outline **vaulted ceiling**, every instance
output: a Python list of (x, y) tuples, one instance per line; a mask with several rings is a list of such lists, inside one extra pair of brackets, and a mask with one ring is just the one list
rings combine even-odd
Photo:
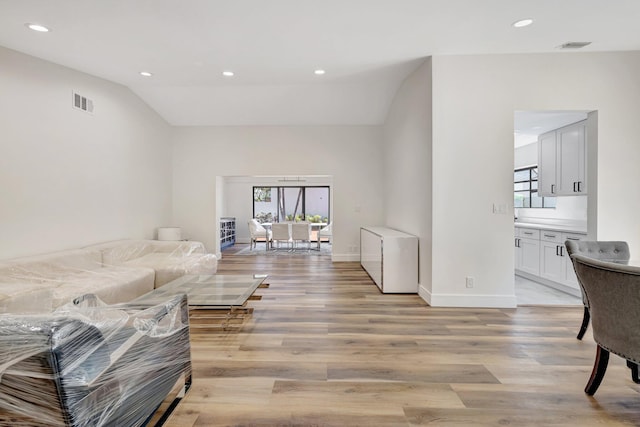
[[(593, 42), (578, 52), (640, 50), (640, 0), (235, 0), (0, 0), (0, 45), (128, 86), (172, 125), (265, 125), (382, 124), (400, 82), (430, 55), (556, 52), (564, 42)], [(35, 23), (50, 27), (48, 34), (31, 31), (24, 24)], [(514, 21), (533, 18), (532, 26), (513, 28)], [(153, 73), (151, 77), (140, 76), (141, 70)], [(222, 76), (223, 71), (233, 71), (234, 77)], [(318, 68), (327, 71), (322, 75), (313, 74)]]

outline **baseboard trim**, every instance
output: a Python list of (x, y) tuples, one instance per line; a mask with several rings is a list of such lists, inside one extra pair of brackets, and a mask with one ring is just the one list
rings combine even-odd
[(428, 304), (433, 307), (448, 307), (471, 308), (513, 308), (517, 307), (516, 295), (470, 295), (448, 294), (434, 294), (420, 285), (418, 294)]
[(332, 256), (332, 261), (335, 262), (359, 262), (360, 260), (360, 254), (339, 254), (333, 253)]

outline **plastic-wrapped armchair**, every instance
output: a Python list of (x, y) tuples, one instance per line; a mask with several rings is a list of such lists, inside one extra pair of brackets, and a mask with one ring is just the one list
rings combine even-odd
[(263, 226), (255, 219), (248, 220), (248, 224), (250, 235), (250, 250), (256, 247), (257, 239), (264, 239), (265, 241), (266, 249), (268, 249), (272, 236), (271, 230), (267, 229)]
[[(575, 254), (587, 256), (591, 258), (607, 261), (628, 261), (630, 258), (630, 252), (627, 242), (621, 241), (581, 241), (567, 240), (565, 243), (569, 257)], [(583, 302), (584, 306), (583, 319), (580, 329), (576, 338), (581, 340), (587, 330), (590, 318), (589, 307), (588, 301), (585, 297), (584, 292), (582, 292)]]
[(581, 255), (574, 254), (572, 258), (579, 281), (589, 306), (592, 322), (593, 335), (597, 345), (597, 351), (593, 371), (585, 389), (588, 395), (595, 394), (605, 374), (610, 352), (618, 355), (627, 360), (627, 365), (632, 369), (632, 380), (638, 384), (638, 363), (640, 363), (640, 330), (637, 326), (640, 322), (640, 268), (612, 262), (603, 261)]
[(47, 315), (0, 315), (0, 425), (59, 426), (138, 426), (147, 424), (160, 405), (180, 381), (185, 383), (181, 391), (160, 420), (165, 420), (191, 384), (191, 364), (187, 299), (184, 293), (162, 301), (140, 298), (131, 304), (105, 305), (92, 295), (87, 295)]
[(318, 231), (317, 237), (317, 241), (318, 249), (320, 249), (321, 245), (321, 239), (326, 238), (330, 243), (332, 240), (332, 227), (333, 223), (329, 223), (328, 225)]

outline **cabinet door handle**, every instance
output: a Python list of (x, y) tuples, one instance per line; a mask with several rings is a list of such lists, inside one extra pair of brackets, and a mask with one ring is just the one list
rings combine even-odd
[(531, 232), (524, 232), (524, 234), (529, 235), (533, 235), (533, 233)]
[(578, 192), (582, 192), (581, 186), (582, 182), (580, 181), (579, 180), (577, 184), (578, 190)]
[(577, 192), (576, 187), (577, 182), (573, 182), (573, 192)]
[(560, 246), (556, 245), (556, 256), (559, 256), (559, 247)]
[(580, 241), (580, 239), (579, 238), (571, 237), (567, 237), (567, 240)]
[(560, 246), (560, 256), (563, 257), (564, 257), (564, 246)]
[(555, 192), (555, 184), (552, 184), (551, 187), (551, 194), (554, 194)]
[(545, 237), (550, 238), (554, 238), (557, 236), (555, 235), (544, 234)]

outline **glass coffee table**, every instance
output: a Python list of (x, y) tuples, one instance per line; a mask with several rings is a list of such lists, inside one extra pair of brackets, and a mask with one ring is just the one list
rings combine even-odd
[(269, 286), (265, 281), (268, 276), (264, 274), (246, 275), (217, 275), (186, 275), (172, 281), (132, 301), (156, 299), (162, 300), (167, 297), (180, 293), (186, 293), (190, 312), (190, 326), (197, 329), (214, 327), (228, 329), (235, 324), (242, 323), (245, 317), (253, 312), (253, 308), (246, 306), (247, 301), (252, 299), (257, 300), (260, 296), (253, 296), (257, 288), (265, 288)]

